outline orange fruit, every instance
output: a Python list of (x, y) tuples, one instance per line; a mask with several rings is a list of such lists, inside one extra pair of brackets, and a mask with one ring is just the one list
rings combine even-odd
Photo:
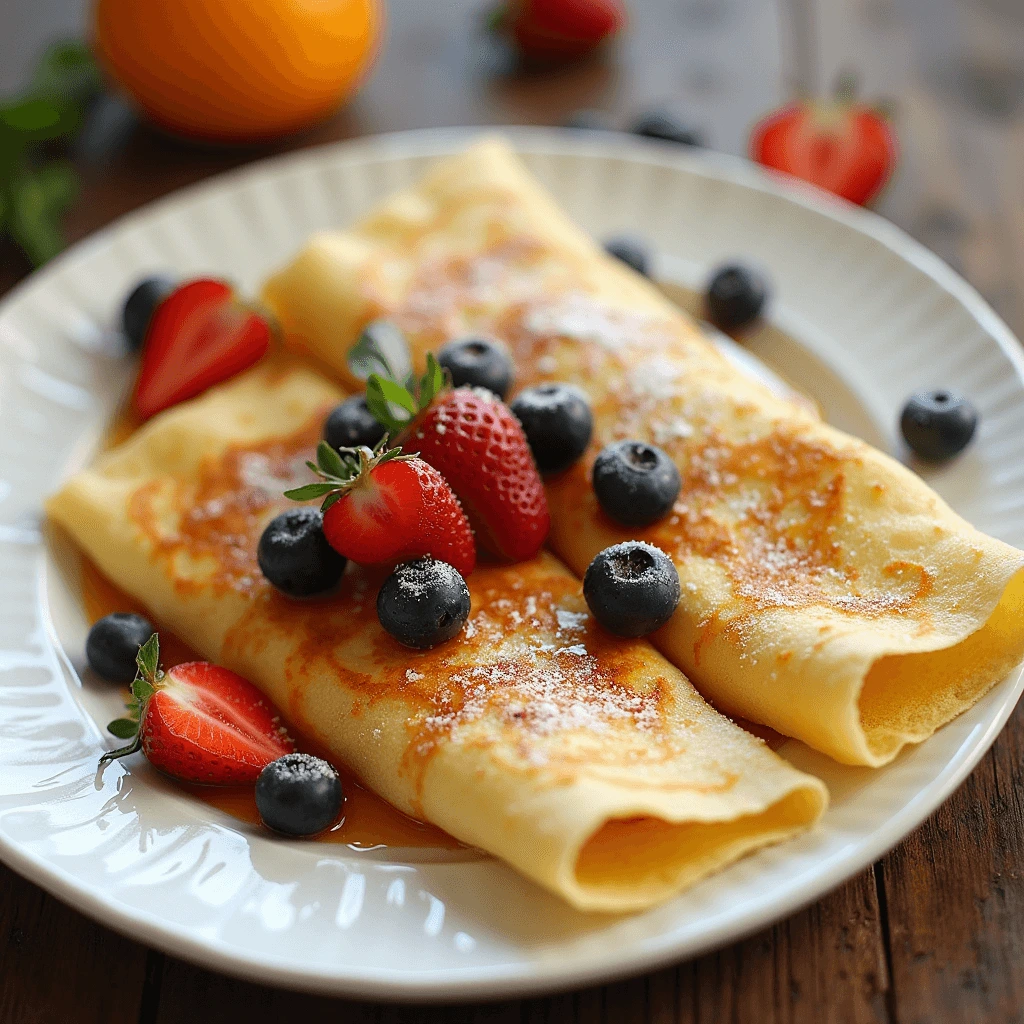
[(94, 12), (94, 37), (99, 60), (153, 121), (174, 132), (207, 139), (231, 141), (257, 141), (301, 129), (332, 112), (354, 90), (375, 56), (384, 20), (380, 0), (97, 0)]

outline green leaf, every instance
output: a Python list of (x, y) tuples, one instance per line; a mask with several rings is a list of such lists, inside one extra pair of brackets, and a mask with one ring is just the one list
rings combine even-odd
[(374, 375), (367, 384), (366, 399), (368, 409), (379, 423), (386, 427), (390, 435), (399, 434), (410, 421), (411, 417), (396, 415), (391, 404), (385, 398), (382, 390), (376, 382), (380, 379)]
[(284, 496), (292, 500), (302, 502), (324, 497), (330, 493), (337, 490), (337, 483), (327, 482), (321, 482), (304, 485), (284, 492)]
[(47, 97), (30, 97), (12, 102), (0, 107), (0, 124), (17, 132), (25, 133), (37, 141), (55, 137), (63, 131), (65, 114), (60, 104)]
[(110, 722), (107, 727), (108, 732), (121, 739), (128, 739), (136, 736), (139, 729), (139, 725), (138, 721), (125, 718), (120, 718)]
[(368, 381), (368, 391), (371, 385), (386, 401), (395, 405), (414, 415), (420, 410), (413, 395), (404, 387), (391, 381), (374, 374)]
[(373, 373), (378, 373), (395, 382), (403, 380), (411, 368), (411, 359), (408, 344), (402, 331), (393, 323), (385, 319), (378, 319), (367, 323), (347, 357), (347, 364), (351, 372), (361, 379), (367, 379)]
[(155, 692), (155, 688), (148, 682), (144, 679), (138, 677), (133, 683), (131, 688), (133, 695), (140, 704), (145, 702)]
[(9, 229), (11, 237), (21, 248), (34, 266), (40, 266), (62, 250), (65, 242), (59, 227), (59, 218), (61, 210), (52, 204), (43, 185), (33, 177), (25, 176), (12, 186), (12, 204), (9, 217)]
[(136, 661), (138, 670), (141, 677), (148, 682), (155, 682), (159, 665), (159, 639), (157, 633), (153, 633), (150, 637), (139, 649)]
[(320, 470), (334, 477), (343, 478), (347, 477), (348, 473), (346, 465), (338, 451), (322, 439), (317, 446), (317, 464)]
[(48, 48), (40, 60), (34, 72), (31, 83), (34, 92), (51, 94), (83, 107), (101, 89), (101, 77), (89, 46), (84, 41), (68, 40), (56, 43)]
[(342, 496), (341, 492), (335, 491), (326, 497), (321, 507), (321, 512), (326, 513)]
[(427, 368), (421, 380), (419, 390), (419, 404), (420, 410), (425, 409), (445, 385), (445, 377), (444, 372), (432, 352), (427, 353)]

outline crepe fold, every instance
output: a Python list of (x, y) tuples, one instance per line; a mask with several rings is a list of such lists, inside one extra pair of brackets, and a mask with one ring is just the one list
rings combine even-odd
[(433, 651), (417, 652), (398, 645), (379, 625), (374, 604), (382, 574), (350, 565), (337, 592), (319, 600), (291, 600), (274, 591), (260, 573), (255, 554), (262, 528), (286, 505), (282, 490), (310, 477), (306, 466), (338, 389), (307, 368), (272, 361), (189, 403), (167, 411), (70, 481), (49, 503), (48, 514), (74, 538), (102, 571), (202, 654), (245, 675), (267, 693), (301, 732), (316, 740), (393, 805), (497, 856), (583, 910), (630, 911), (656, 904), (756, 847), (794, 835), (818, 818), (827, 800), (825, 788), (708, 706), (681, 672), (643, 641), (618, 641), (593, 626), (576, 578), (549, 553), (525, 564), (480, 569), (469, 578), (473, 609), (462, 635)]
[[(660, 546), (674, 558), (684, 589), (679, 609), (653, 641), (719, 709), (765, 724), (848, 763), (880, 766), (970, 706), (1024, 657), (1024, 554), (976, 530), (950, 510), (920, 478), (888, 456), (824, 424), (806, 407), (773, 395), (724, 360), (693, 323), (647, 281), (610, 257), (567, 219), (502, 142), (489, 139), (436, 165), (419, 185), (390, 199), (352, 230), (315, 236), (295, 260), (267, 283), (265, 293), (285, 328), (287, 340), (346, 378), (345, 354), (366, 320), (387, 315), (405, 328), (418, 358), (453, 337), (483, 333), (507, 344), (517, 363), (516, 388), (550, 379), (575, 382), (591, 395), (596, 419), (592, 449), (576, 468), (549, 481), (553, 549), (579, 574), (602, 547), (634, 535)], [(649, 439), (669, 452), (680, 468), (684, 486), (671, 516), (650, 529), (622, 530), (601, 514), (588, 481), (593, 458), (603, 445), (620, 438)]]

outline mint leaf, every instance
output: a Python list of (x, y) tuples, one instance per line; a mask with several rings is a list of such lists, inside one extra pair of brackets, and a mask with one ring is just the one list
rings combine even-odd
[(374, 374), (368, 382), (368, 391), (371, 385), (386, 401), (403, 409), (411, 415), (415, 415), (419, 410), (418, 405), (414, 397), (405, 387)]
[(385, 319), (378, 319), (366, 324), (356, 343), (349, 352), (346, 361), (351, 372), (360, 379), (368, 379), (373, 372), (396, 382), (404, 380), (411, 369), (411, 359), (408, 344), (402, 331), (393, 323)]
[(121, 739), (128, 739), (134, 737), (138, 733), (139, 727), (139, 722), (130, 719), (122, 718), (111, 721), (107, 727), (108, 732)]
[(426, 408), (445, 385), (445, 374), (431, 351), (427, 353), (427, 368), (421, 380), (419, 390), (419, 406), (421, 410)]

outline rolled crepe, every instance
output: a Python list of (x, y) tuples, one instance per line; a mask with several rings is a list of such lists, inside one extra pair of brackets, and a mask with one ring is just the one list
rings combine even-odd
[[(387, 315), (405, 328), (418, 358), (458, 335), (483, 334), (505, 342), (517, 363), (517, 388), (544, 380), (572, 381), (590, 394), (596, 417), (591, 451), (574, 469), (549, 481), (553, 549), (579, 574), (604, 545), (635, 536), (660, 546), (676, 560), (684, 590), (678, 611), (652, 640), (723, 711), (763, 723), (848, 763), (880, 766), (966, 709), (1024, 657), (1024, 553), (980, 533), (951, 511), (916, 475), (879, 451), (822, 423), (809, 407), (782, 399), (726, 362), (691, 321), (644, 279), (604, 252), (568, 221), (503, 143), (490, 139), (438, 164), (418, 186), (393, 198), (350, 231), (317, 235), (290, 265), (269, 281), (264, 292), (283, 323), (288, 340), (349, 381), (345, 355), (365, 321)], [(593, 459), (602, 446), (620, 437), (650, 440), (664, 448), (680, 467), (683, 488), (671, 516), (647, 530), (622, 529), (601, 514), (588, 480)]]
[(612, 638), (592, 624), (575, 577), (549, 553), (522, 565), (482, 568), (469, 577), (472, 613), (459, 637), (429, 652), (404, 649), (379, 626), (374, 601), (383, 574), (350, 565), (337, 592), (318, 600), (291, 600), (274, 591), (259, 571), (255, 554), (262, 528), (289, 503), (281, 492), (310, 476), (304, 467), (339, 391), (309, 369), (270, 362), (192, 402), (165, 412), (69, 482), (49, 503), (49, 511), (107, 575), (198, 651), (249, 678), (274, 700), (289, 721), (328, 750), (395, 806), (495, 855), (583, 910), (630, 911), (656, 904), (756, 847), (793, 835), (818, 818), (828, 798), (820, 781), (798, 772), (757, 739), (711, 709), (678, 670), (644, 642)]

